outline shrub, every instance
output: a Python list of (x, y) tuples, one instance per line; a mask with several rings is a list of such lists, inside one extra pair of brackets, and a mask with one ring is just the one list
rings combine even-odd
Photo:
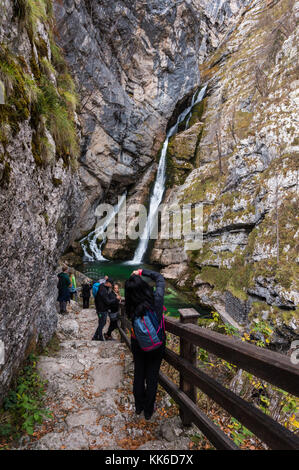
[(17, 378), (15, 387), (8, 394), (4, 401), (3, 408), (0, 412), (0, 436), (17, 438), (23, 431), (32, 436), (36, 424), (41, 424), (44, 419), (53, 417), (51, 412), (44, 408), (43, 401), (45, 390), (45, 383), (38, 374), (37, 369), (37, 357), (31, 353), (27, 360), (24, 368)]

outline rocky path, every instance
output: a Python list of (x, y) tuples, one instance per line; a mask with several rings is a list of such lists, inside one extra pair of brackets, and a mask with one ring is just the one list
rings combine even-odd
[(90, 340), (98, 324), (95, 309), (83, 310), (73, 301), (68, 315), (60, 316), (56, 335), (59, 341), (59, 347), (54, 351), (40, 357), (39, 368), (41, 376), (48, 380), (47, 391), (47, 407), (53, 411), (54, 417), (43, 424), (31, 439), (27, 436), (20, 442), (20, 448), (45, 450), (62, 449), (181, 449), (190, 449), (190, 436), (194, 433), (194, 429), (185, 429), (181, 426), (177, 408), (170, 401), (168, 396), (159, 391), (157, 402), (157, 410), (150, 422), (145, 421), (143, 416), (137, 417), (134, 412), (134, 404), (132, 392), (133, 366), (131, 354), (125, 345), (120, 343), (115, 332), (115, 341), (97, 342)]

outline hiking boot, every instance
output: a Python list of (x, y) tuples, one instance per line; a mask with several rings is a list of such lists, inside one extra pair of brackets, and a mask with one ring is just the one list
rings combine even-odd
[(148, 421), (152, 418), (153, 414), (154, 413), (150, 414), (145, 413), (144, 416), (147, 421)]
[(104, 334), (104, 337), (106, 341), (112, 341), (115, 340), (111, 337), (113, 336), (108, 336), (107, 334)]

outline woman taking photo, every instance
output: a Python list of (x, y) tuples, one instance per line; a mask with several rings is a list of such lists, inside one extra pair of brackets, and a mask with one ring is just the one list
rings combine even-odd
[[(141, 269), (133, 272), (131, 276), (125, 283), (125, 300), (126, 314), (131, 320), (133, 325), (131, 339), (131, 343), (134, 362), (134, 379), (133, 390), (135, 401), (135, 408), (138, 415), (144, 410), (145, 419), (149, 420), (153, 414), (158, 382), (159, 369), (164, 355), (166, 338), (164, 325), (163, 312), (165, 281), (164, 277), (159, 273), (145, 269)], [(142, 343), (142, 335), (139, 334), (143, 327), (145, 340), (150, 339), (153, 343), (148, 347)], [(150, 278), (155, 281), (156, 285), (155, 291), (141, 276), (145, 276)], [(157, 337), (156, 341), (152, 340)]]

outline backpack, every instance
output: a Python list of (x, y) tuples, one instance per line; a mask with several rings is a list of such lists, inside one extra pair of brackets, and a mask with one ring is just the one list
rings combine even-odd
[(101, 279), (100, 281), (94, 283), (92, 287), (92, 292), (95, 299), (96, 296), (100, 285), (105, 283), (106, 280), (105, 279)]
[(133, 321), (133, 328), (134, 336), (138, 342), (140, 347), (143, 351), (148, 352), (154, 350), (158, 348), (163, 344), (163, 340), (165, 336), (165, 328), (164, 315), (163, 313), (160, 325), (157, 316), (154, 311), (148, 310), (143, 317), (135, 317)]

